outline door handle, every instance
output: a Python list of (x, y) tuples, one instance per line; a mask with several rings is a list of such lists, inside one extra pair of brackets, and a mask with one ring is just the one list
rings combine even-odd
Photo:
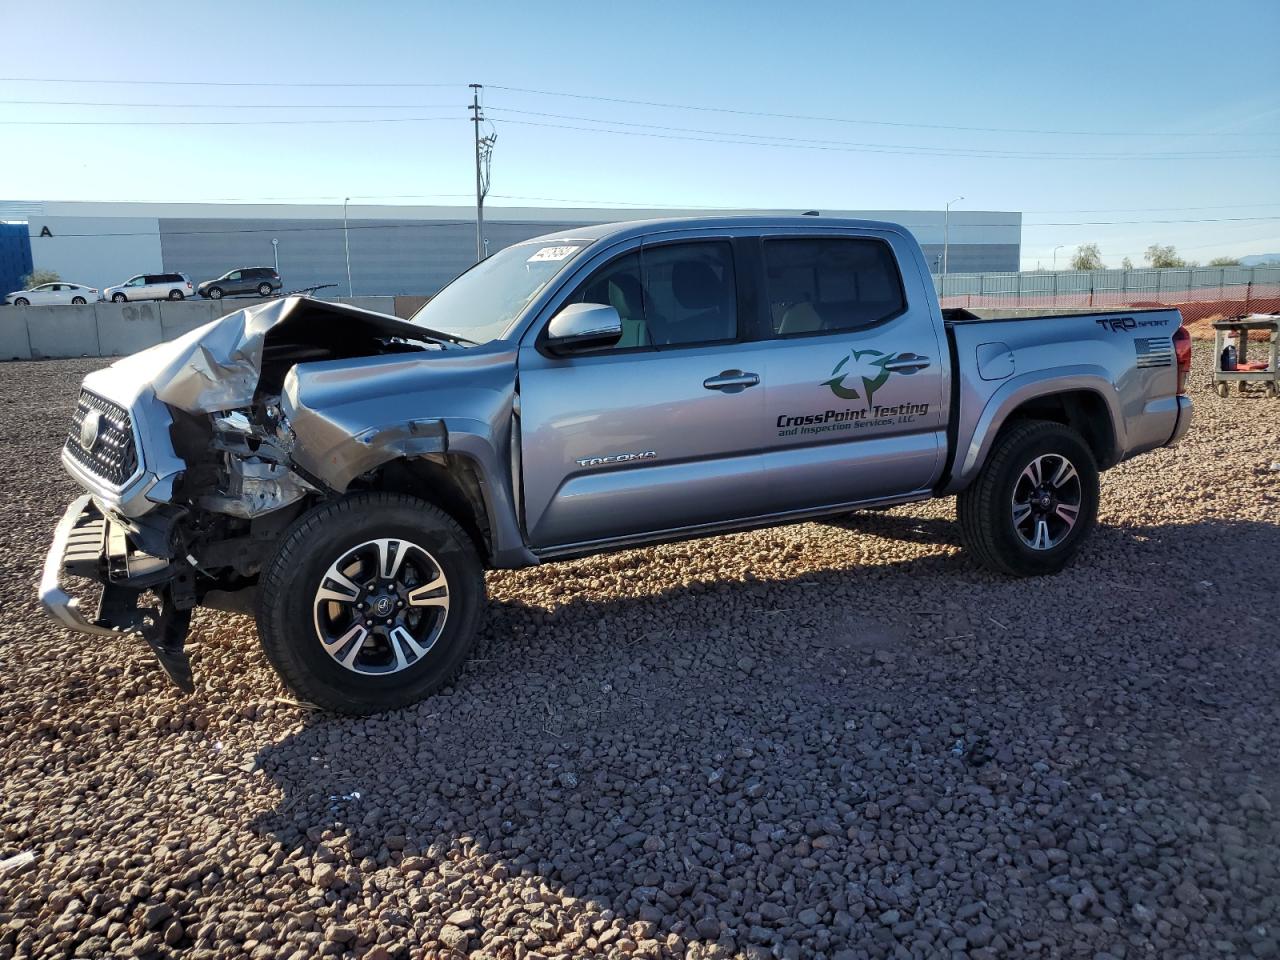
[(749, 387), (759, 384), (760, 378), (758, 374), (739, 370), (726, 370), (715, 376), (703, 380), (704, 389), (719, 390), (726, 393), (737, 393)]
[(882, 369), (891, 372), (910, 374), (930, 366), (931, 360), (926, 357), (910, 354), (904, 354), (882, 365)]

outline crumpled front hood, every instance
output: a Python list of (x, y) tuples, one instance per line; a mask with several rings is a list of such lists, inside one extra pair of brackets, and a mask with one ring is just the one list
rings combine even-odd
[(293, 295), (238, 310), (168, 343), (160, 344), (123, 359), (86, 379), (86, 385), (116, 398), (136, 394), (149, 386), (160, 401), (190, 413), (199, 414), (244, 407), (252, 403), (262, 369), (264, 347), (270, 333), (291, 325), (301, 326), (312, 320), (336, 318), (349, 325), (353, 334), (394, 337), (426, 344), (434, 342), (420, 328), (392, 317), (354, 307)]

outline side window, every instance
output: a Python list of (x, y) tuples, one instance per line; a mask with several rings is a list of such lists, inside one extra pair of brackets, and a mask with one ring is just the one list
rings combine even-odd
[(573, 298), (573, 302), (611, 305), (617, 310), (621, 320), (623, 334), (617, 345), (609, 349), (617, 349), (652, 346), (652, 342), (645, 319), (643, 287), (641, 282), (640, 257), (638, 253), (630, 253), (604, 266), (588, 279)]
[(731, 340), (737, 335), (736, 285), (731, 245), (725, 241), (674, 244), (644, 249), (642, 254), (646, 320), (655, 345), (676, 345)]
[(125, 285), (131, 287), (142, 286), (145, 282), (146, 277), (138, 276), (130, 279)]
[(596, 271), (573, 296), (572, 301), (613, 305), (621, 317), (623, 334), (615, 349), (686, 345), (735, 339), (737, 331), (736, 288), (731, 246), (725, 241), (674, 244), (650, 248), (623, 256)]
[(853, 330), (869, 327), (900, 314), (906, 307), (900, 274), (889, 245), (879, 240), (850, 238), (770, 239), (763, 243), (768, 298), (774, 334), (781, 336)]
[(235, 271), (228, 275), (227, 279), (233, 281), (237, 281), (241, 279), (241, 271)]

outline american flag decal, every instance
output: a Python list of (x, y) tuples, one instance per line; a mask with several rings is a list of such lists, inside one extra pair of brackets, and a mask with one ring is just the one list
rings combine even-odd
[(1135, 338), (1134, 342), (1137, 358), (1136, 364), (1137, 368), (1154, 368), (1171, 366), (1174, 361), (1174, 352), (1171, 337), (1154, 337), (1152, 338)]

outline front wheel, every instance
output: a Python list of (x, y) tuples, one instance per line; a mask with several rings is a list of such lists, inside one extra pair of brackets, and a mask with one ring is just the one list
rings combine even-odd
[(1026, 421), (1002, 432), (977, 479), (957, 497), (957, 514), (964, 544), (981, 563), (994, 571), (1015, 576), (1039, 576), (1058, 572), (1072, 559), (1096, 521), (1099, 496), (1099, 473), (1092, 451), (1074, 429), (1050, 421)]
[(210, 287), (207, 292), (207, 297), (211, 299), (218, 300), (223, 297), (223, 291), (217, 287)]
[(30, 306), (30, 302), (27, 298), (19, 297), (14, 300), (14, 306), (26, 307), (25, 306)]
[(111, 298), (113, 302), (120, 303), (126, 302), (127, 298), (125, 294), (121, 293), (114, 293)]
[(302, 516), (286, 535), (261, 576), (257, 617), (264, 652), (284, 681), (299, 697), (335, 712), (362, 715), (412, 704), (441, 686), (461, 668), (472, 645), (486, 599), (482, 567), (472, 540), (449, 515), (427, 502), (404, 494), (360, 493), (319, 507)]

